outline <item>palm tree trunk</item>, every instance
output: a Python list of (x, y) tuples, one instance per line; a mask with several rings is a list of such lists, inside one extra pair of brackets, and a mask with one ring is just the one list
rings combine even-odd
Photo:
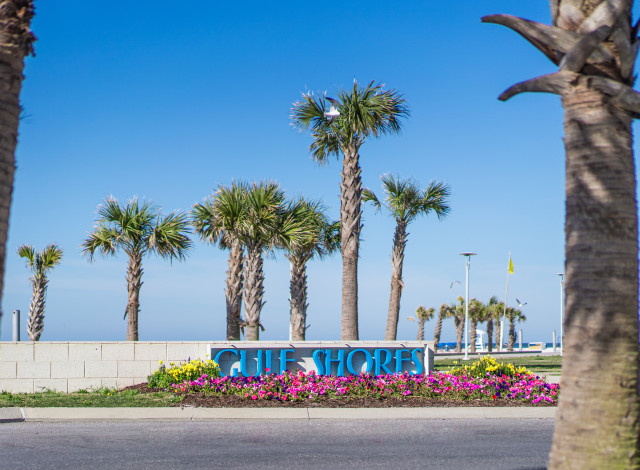
[(491, 353), (493, 348), (493, 332), (494, 322), (492, 318), (487, 319), (487, 334), (488, 342), (487, 349), (488, 353)]
[(27, 323), (27, 331), (31, 342), (32, 341), (38, 341), (42, 333), (44, 325), (44, 320), (45, 298), (47, 286), (47, 280), (45, 276), (36, 274), (32, 279), (33, 293), (29, 311), (29, 317)]
[(248, 341), (259, 341), (259, 330), (262, 326), (260, 322), (260, 315), (264, 302), (262, 301), (264, 293), (264, 289), (263, 284), (264, 280), (262, 250), (262, 245), (248, 245), (245, 266), (244, 300), (245, 304), (245, 322), (246, 328), (245, 339)]
[(440, 340), (442, 327), (443, 315), (443, 309), (441, 308), (438, 313), (438, 317), (436, 323), (436, 325), (434, 331), (434, 351), (437, 351)]
[(426, 320), (418, 319), (418, 325), (417, 340), (420, 341), (424, 341), (424, 325)]
[(225, 295), (226, 299), (227, 321), (227, 341), (240, 340), (240, 322), (242, 299), (243, 277), (243, 247), (240, 242), (236, 241), (232, 243), (228, 262), (228, 266)]
[(400, 306), (400, 300), (403, 287), (402, 275), (404, 255), (404, 250), (407, 242), (406, 223), (398, 220), (395, 232), (392, 256), (392, 273), (387, 323), (385, 333), (385, 340), (390, 341), (396, 340)]
[(139, 301), (139, 296), (142, 283), (141, 278), (143, 273), (142, 264), (142, 255), (138, 253), (129, 254), (129, 261), (127, 273), (128, 300), (125, 312), (125, 316), (127, 319), (127, 332), (126, 341), (138, 341), (138, 327)]
[(7, 236), (15, 168), (15, 151), (17, 143), (19, 122), (21, 110), (19, 99), (23, 77), (24, 57), (33, 53), (33, 42), (35, 38), (30, 31), (30, 23), (34, 13), (33, 1), (29, 0), (1, 0), (0, 5), (0, 100), (2, 111), (0, 115), (0, 300), (3, 292)]
[(470, 317), (470, 330), (469, 334), (470, 338), (470, 352), (475, 354), (476, 350), (476, 344), (477, 334), (476, 332), (477, 328), (477, 324), (478, 322), (476, 318), (472, 317), (471, 319)]
[(638, 468), (639, 407), (638, 382), (638, 246), (635, 169), (632, 149), (631, 118), (628, 113), (609, 103), (606, 97), (589, 86), (589, 77), (582, 77), (563, 98), (565, 113), (566, 180), (566, 294), (564, 354), (560, 397), (549, 463), (549, 468)]
[(306, 341), (306, 319), (308, 303), (307, 302), (307, 287), (306, 264), (308, 258), (300, 256), (293, 255), (289, 257), (291, 264), (290, 295), (291, 319), (292, 341)]
[(358, 284), (357, 271), (360, 233), (361, 229), (361, 196), (362, 186), (358, 152), (356, 148), (345, 149), (344, 155), (341, 188), (341, 249), (343, 265), (342, 293), (341, 341), (359, 340), (358, 325)]
[(456, 331), (456, 348), (455, 352), (460, 354), (463, 339), (464, 327), (464, 316), (460, 317), (459, 315), (455, 315), (454, 320)]
[(515, 330), (515, 325), (514, 318), (509, 318), (509, 331), (508, 338), (507, 351), (513, 351), (516, 339)]
[(495, 324), (496, 328), (495, 329), (495, 338), (496, 350), (500, 352), (501, 346), (500, 339), (501, 323), (500, 316), (497, 317)]

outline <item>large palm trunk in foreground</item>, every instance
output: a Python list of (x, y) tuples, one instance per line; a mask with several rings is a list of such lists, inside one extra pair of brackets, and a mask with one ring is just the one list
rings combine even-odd
[(609, 105), (605, 96), (589, 86), (588, 79), (581, 79), (572, 91), (564, 96), (567, 190), (566, 213), (566, 296), (564, 354), (561, 385), (562, 389), (550, 461), (551, 468), (638, 468), (638, 387), (638, 305), (637, 222), (635, 170), (631, 144), (631, 119), (628, 113)]
[(565, 111), (566, 187), (565, 263), (566, 291), (564, 354), (560, 397), (549, 465), (551, 469), (620, 468), (638, 468), (640, 464), (639, 445), (638, 318), (638, 245), (635, 168), (632, 150), (631, 119), (640, 113), (640, 95), (633, 90), (633, 68), (638, 48), (637, 32), (631, 25), (631, 0), (551, 0), (553, 27), (505, 15), (493, 15), (483, 20), (505, 25), (517, 31), (559, 66), (559, 72), (517, 84), (502, 94), (502, 100), (527, 90), (560, 94)]
[(243, 280), (243, 248), (241, 243), (236, 241), (232, 245), (229, 257), (225, 293), (227, 317), (227, 341), (240, 340), (240, 333)]
[(33, 53), (32, 45), (35, 38), (30, 31), (30, 23), (34, 13), (33, 1), (29, 0), (0, 0), (0, 100), (2, 112), (0, 116), (0, 300), (2, 297), (7, 237), (15, 167), (15, 151), (17, 143), (19, 121), (21, 109), (19, 99), (23, 77), (24, 57)]
[(361, 228), (362, 200), (362, 192), (361, 171), (357, 149), (350, 149), (344, 153), (341, 187), (341, 250), (343, 263), (341, 340), (359, 340), (358, 325), (358, 265), (359, 241)]
[(385, 333), (385, 340), (395, 341), (397, 336), (397, 329), (399, 316), (401, 295), (403, 287), (402, 274), (403, 269), (404, 253), (407, 239), (406, 224), (399, 222), (396, 227), (394, 239), (392, 258), (392, 274), (388, 315)]

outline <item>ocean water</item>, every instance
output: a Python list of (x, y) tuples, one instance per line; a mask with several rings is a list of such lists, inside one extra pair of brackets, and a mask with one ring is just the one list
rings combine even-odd
[[(456, 347), (456, 342), (440, 342), (437, 349), (448, 351), (454, 351)], [(529, 343), (524, 341), (522, 344), (523, 349), (528, 349), (530, 344), (538, 346), (539, 342), (535, 342)], [(548, 341), (545, 345), (545, 349), (553, 349), (553, 343)], [(514, 351), (519, 350), (519, 344), (517, 341), (514, 346)], [(496, 351), (496, 343), (493, 343), (493, 350)], [(559, 349), (561, 344), (557, 343), (555, 348)]]

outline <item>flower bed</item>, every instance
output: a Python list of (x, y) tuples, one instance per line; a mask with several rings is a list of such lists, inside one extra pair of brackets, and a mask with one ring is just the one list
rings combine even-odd
[[(365, 374), (343, 377), (318, 375), (313, 372), (286, 372), (280, 375), (272, 374), (253, 377), (219, 377), (219, 370), (213, 361), (206, 361), (210, 372), (176, 381), (164, 387), (184, 396), (195, 394), (213, 397), (231, 397), (255, 402), (308, 403), (329, 401), (375, 400), (396, 402), (401, 399), (414, 399), (449, 402), (510, 402), (515, 404), (542, 405), (557, 405), (559, 389), (558, 384), (552, 384), (522, 368), (516, 369), (510, 364), (497, 363), (492, 357), (486, 357), (474, 363), (444, 372), (433, 372), (428, 375), (393, 374), (376, 376)], [(180, 371), (183, 369), (192, 373), (199, 370), (189, 363), (184, 363), (169, 370), (168, 377), (185, 377)], [(165, 382), (157, 379), (165, 372), (162, 368), (152, 376), (156, 382)]]

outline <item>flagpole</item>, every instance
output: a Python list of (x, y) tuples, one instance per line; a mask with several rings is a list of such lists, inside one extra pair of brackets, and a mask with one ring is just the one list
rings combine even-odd
[(507, 303), (509, 276), (511, 272), (511, 252), (509, 252), (509, 261), (507, 277), (505, 294), (504, 309), (502, 318), (500, 320), (500, 340), (499, 351), (501, 352), (503, 351), (504, 335), (504, 320), (506, 315)]

